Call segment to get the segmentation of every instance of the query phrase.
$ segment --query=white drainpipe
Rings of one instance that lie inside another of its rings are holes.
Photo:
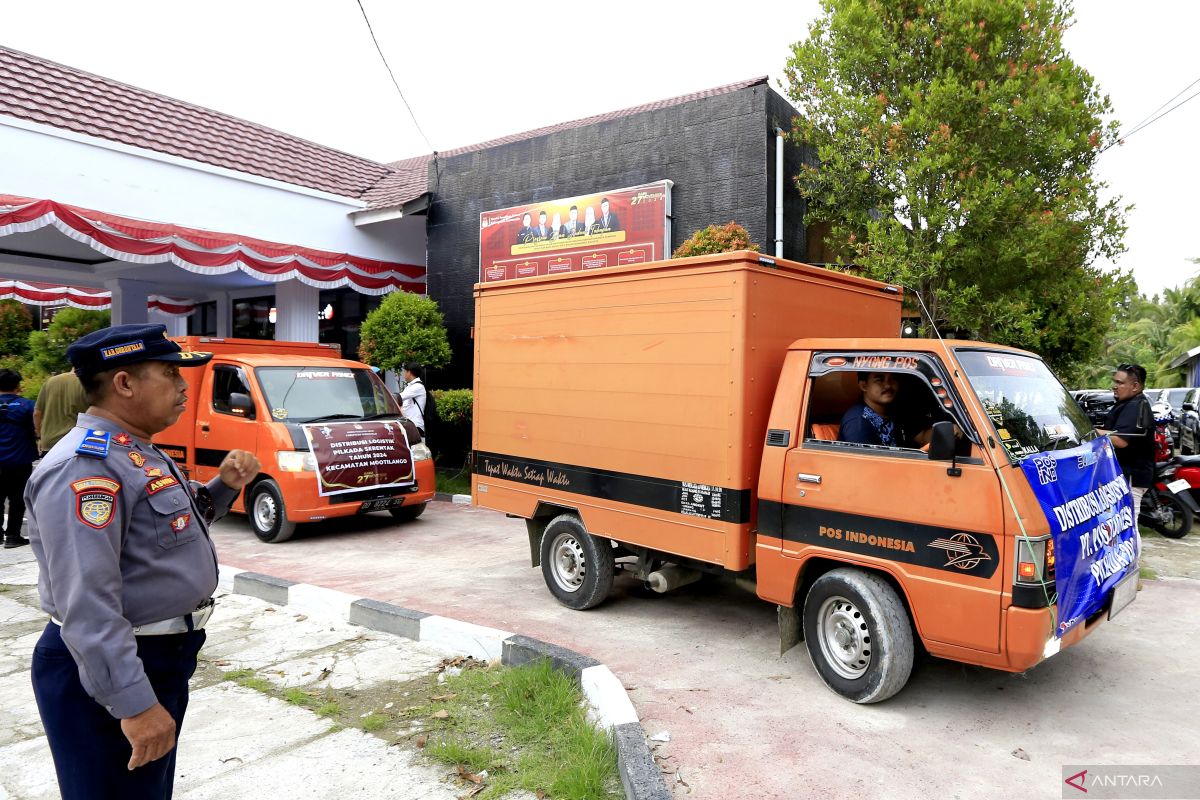
[[[776,177],[775,208],[776,224],[775,247],[775,257],[783,258],[783,192],[784,170],[784,131],[780,128],[776,128]]]

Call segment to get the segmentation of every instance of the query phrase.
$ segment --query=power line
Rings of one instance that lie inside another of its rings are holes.
[[[1158,114],[1160,110],[1193,86],[1200,82],[1200,78],[1198,78],[1153,112],[1149,117],[1136,125],[1125,134],[1119,134],[1116,139],[1100,151],[1102,153],[1116,144],[1122,143],[1132,135],[1143,130],[1200,95],[1200,90],[1192,94],[1173,106]]]
[[[1134,125],[1126,135],[1130,135],[1139,128],[1148,122],[1148,120],[1164,108],[1197,83],[1200,83],[1200,78],[1197,79],[1166,101],[1140,121],[1140,122]]]
[[[383,52],[374,33],[369,19],[361,0],[356,0],[371,37],[389,75],[417,130],[425,141],[430,151],[437,152],[420,126]]]

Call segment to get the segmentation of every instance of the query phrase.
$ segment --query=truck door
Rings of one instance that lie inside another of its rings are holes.
[[[195,439],[196,479],[206,481],[217,475],[220,462],[231,449],[243,449],[256,452],[258,425],[256,421],[258,409],[255,405],[246,375],[241,367],[230,364],[216,364],[211,367],[207,381],[202,387],[197,409]]]
[[[886,570],[899,579],[923,638],[988,652],[999,652],[1003,582],[1001,490],[996,475],[986,461],[970,418],[940,361],[928,353],[817,352],[811,360],[798,445],[788,452],[783,483],[783,534],[785,555],[804,559],[825,548],[838,558]],[[932,461],[919,447],[933,421],[952,420],[962,432],[957,463],[960,474],[948,475],[949,461]],[[895,387],[880,416],[863,397],[872,373],[879,374],[872,398],[887,400],[886,385]]]

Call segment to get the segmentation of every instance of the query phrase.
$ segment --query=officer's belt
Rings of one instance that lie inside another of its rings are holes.
[[[204,629],[215,607],[215,599],[209,598],[198,606],[196,610],[188,614],[164,620],[133,627],[134,636],[147,636],[186,633],[190,631]],[[52,616],[51,621],[61,627],[63,622]]]

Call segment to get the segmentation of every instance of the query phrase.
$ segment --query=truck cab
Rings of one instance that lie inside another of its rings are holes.
[[[233,511],[246,514],[255,533],[264,542],[275,543],[289,540],[298,524],[385,509],[400,520],[417,519],[435,492],[435,475],[429,450],[423,443],[409,444],[403,434],[398,434],[400,410],[396,399],[367,364],[340,358],[336,345],[195,337],[177,339],[185,349],[214,352],[214,358],[202,369],[182,371],[188,382],[188,406],[178,422],[155,437],[154,442],[196,480],[207,481],[216,475],[224,454],[235,448],[255,452],[263,470],[235,501]],[[372,425],[392,431],[398,444],[376,444],[377,461],[411,460],[410,474],[397,481],[392,473],[366,468],[356,471],[359,486],[331,486],[323,478],[313,446],[313,432],[336,431],[348,426],[370,431]]]

